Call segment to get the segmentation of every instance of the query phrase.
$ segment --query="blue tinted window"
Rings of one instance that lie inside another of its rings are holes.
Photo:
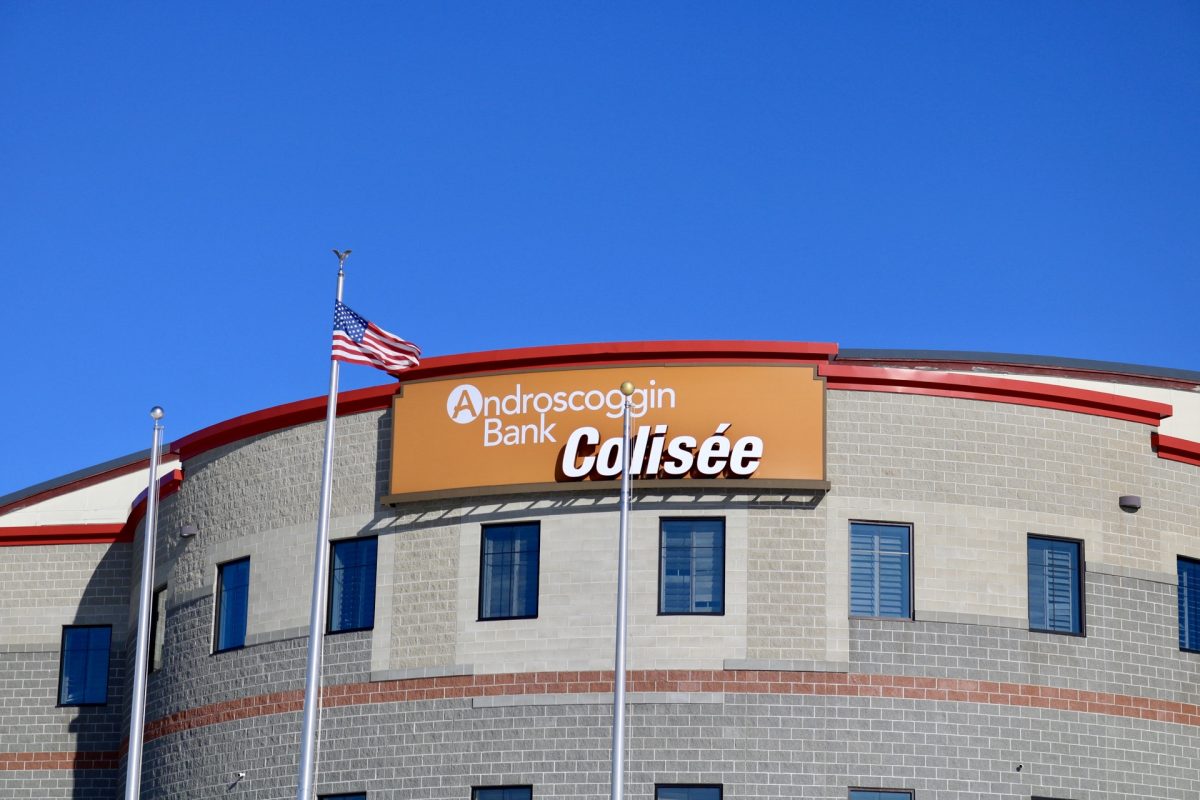
[[[366,800],[367,796],[366,793],[351,793],[347,794],[321,795],[319,800]]]
[[[912,797],[911,792],[903,790],[872,790],[852,789],[850,792],[850,800],[907,800]]]
[[[332,547],[332,568],[330,574],[330,595],[328,632],[336,632],[371,629],[374,623],[376,581],[377,539],[373,537],[336,542]]]
[[[531,800],[531,786],[507,786],[505,787],[492,787],[474,788],[472,794],[473,800]]]
[[[850,612],[852,616],[899,618],[912,618],[911,599],[911,528],[906,525],[851,522],[850,563]]]
[[[719,614],[724,612],[724,551],[725,527],[724,520],[700,519],[662,520],[660,532],[660,589],[659,612],[663,614]]]
[[[1200,562],[1182,557],[1177,559],[1178,577],[1179,647],[1184,650],[1200,651]]]
[[[669,786],[656,786],[655,800],[721,800],[722,794],[722,786],[671,785]]]
[[[1052,539],[1030,536],[1028,542],[1028,589],[1029,623],[1031,630],[1065,633],[1082,633],[1082,588],[1081,547],[1078,541]]]
[[[218,582],[215,642],[214,651],[220,651],[242,647],[245,643],[248,607],[249,570],[250,560],[248,558],[222,565],[218,569]]]
[[[538,522],[485,526],[482,531],[479,613],[480,619],[526,618],[538,616],[540,529]]]
[[[59,704],[64,705],[82,705],[103,704],[107,702],[108,675],[111,639],[111,626],[68,626],[63,628],[60,676]]]

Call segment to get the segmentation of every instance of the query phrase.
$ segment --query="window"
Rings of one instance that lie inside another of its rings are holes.
[[[338,794],[320,795],[318,800],[366,800],[367,796],[365,792],[363,793],[354,793]]]
[[[149,671],[153,672],[161,669],[163,656],[163,644],[165,632],[165,614],[166,586],[162,586],[155,591],[152,598],[151,615],[149,630],[148,665]]]
[[[655,790],[655,800],[722,800],[722,787],[718,785],[656,785]]]
[[[1028,589],[1029,625],[1031,630],[1072,634],[1083,634],[1082,582],[1082,546],[1080,541],[1030,535],[1028,539]]]
[[[332,546],[332,569],[330,573],[329,604],[327,631],[332,633],[373,629],[374,619],[376,583],[377,538],[371,537],[334,542]]]
[[[531,800],[532,791],[530,786],[503,786],[501,787],[477,787],[472,789],[472,800]]]
[[[660,530],[659,614],[724,614],[725,521],[721,519],[688,518],[661,520]]]
[[[850,615],[858,617],[912,619],[912,530],[910,525],[861,522],[850,522]]]
[[[245,643],[248,611],[248,595],[250,558],[245,558],[218,566],[216,621],[216,628],[214,634],[214,653],[243,647]]]
[[[1178,582],[1179,646],[1181,650],[1200,652],[1200,561],[1181,557],[1177,558]]]
[[[539,553],[540,549],[540,523],[522,523],[484,526],[482,531],[479,598],[479,620],[534,618],[538,613]]]
[[[64,626],[62,636],[60,670],[59,705],[68,706],[101,705],[107,702],[108,677],[111,641],[111,626]]]
[[[910,800],[913,796],[911,791],[903,790],[863,789],[851,789],[849,793],[850,800]]]

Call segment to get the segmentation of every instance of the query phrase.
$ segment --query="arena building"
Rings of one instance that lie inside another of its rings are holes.
[[[430,358],[399,382],[340,395],[333,486],[332,559],[317,786],[322,797],[490,800],[608,797],[620,430],[618,383],[635,383],[630,573],[628,796],[633,800],[1069,798],[1073,800],[1196,799],[1200,790],[1200,372],[1019,356],[839,349],[831,344],[686,342],[566,346]],[[172,441],[162,463],[143,798],[294,798],[325,402],[325,398],[250,413]],[[142,452],[0,498],[0,796],[7,798],[118,798],[123,784],[148,459]]]

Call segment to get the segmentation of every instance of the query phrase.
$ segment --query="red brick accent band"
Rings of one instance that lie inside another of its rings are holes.
[[[956,679],[848,673],[700,670],[630,671],[627,689],[632,692],[770,694],[901,698],[913,700],[970,702],[993,705],[1021,706],[1093,713],[1200,727],[1200,706],[1150,698],[1022,684]],[[324,688],[322,704],[326,708],[375,704],[497,696],[560,694],[611,693],[613,689],[611,671],[471,675],[336,685]],[[147,741],[181,731],[270,714],[302,711],[303,693],[297,690],[233,700],[183,711],[147,724],[145,737]]]
[[[32,771],[111,769],[118,768],[119,754],[115,751],[93,751],[91,752],[22,752],[0,753],[0,771],[11,771],[15,770]]]
[[[879,697],[938,702],[959,702],[1062,710],[1200,727],[1200,706],[1145,697],[1022,684],[957,679],[850,673],[700,670],[667,670],[663,671],[631,671],[627,688],[633,692],[763,694],[865,697]],[[324,688],[322,704],[325,708],[495,696],[612,693],[611,671],[469,675],[336,685]],[[302,712],[303,692],[295,690],[248,697],[189,709],[149,722],[144,730],[146,742],[180,732],[269,715]],[[0,770],[115,769],[121,750],[77,753],[0,753]]]

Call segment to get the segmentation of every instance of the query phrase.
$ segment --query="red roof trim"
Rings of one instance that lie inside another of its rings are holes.
[[[406,372],[402,381],[406,382],[460,374],[464,375],[540,368],[596,366],[652,362],[775,362],[826,363],[837,354],[837,345],[832,343],[813,343],[699,340],[695,341],[625,342],[566,345],[502,350],[438,357],[423,360],[420,366]]]
[[[1200,442],[1174,437],[1164,436],[1155,431],[1151,436],[1151,443],[1159,458],[1175,461],[1200,467]]]
[[[827,388],[857,391],[873,391],[982,400],[1076,412],[1158,426],[1161,420],[1172,415],[1174,409],[1167,404],[1095,391],[995,377],[904,369],[823,364],[818,372],[827,378]]]
[[[52,545],[105,544],[128,540],[122,538],[125,525],[121,523],[99,524],[86,524],[0,527],[0,547]]]
[[[1108,382],[1126,385],[1153,386],[1178,390],[1190,390],[1199,384],[1183,378],[1176,378],[1158,375],[1150,375],[1106,369],[1066,365],[1032,364],[1015,361],[996,360],[942,359],[898,356],[894,358],[878,357],[847,357],[839,354],[836,360],[840,366],[861,366],[915,368],[942,371],[969,371],[976,370],[975,374],[986,375],[1000,373],[1070,378],[1100,382]]]
[[[145,517],[147,504],[148,490],[143,490],[133,502],[130,513],[122,528],[120,541],[128,542],[133,540],[137,527]],[[159,496],[160,500],[179,490],[185,476],[181,469],[176,468],[169,473],[160,477],[158,483]]]
[[[281,405],[243,415],[205,428],[177,440],[170,445],[170,452],[177,454],[184,461],[221,446],[268,432],[324,419],[327,409],[327,397],[322,396]],[[388,384],[339,393],[337,414],[341,416],[389,408],[398,384]]]
[[[681,342],[609,343],[570,345],[490,351],[425,359],[420,366],[406,371],[401,382],[338,393],[338,416],[388,409],[400,384],[449,376],[561,367],[589,367],[637,363],[727,363],[731,362],[824,364],[837,353],[837,345],[829,343],[687,341]],[[170,450],[185,460],[233,442],[292,426],[319,421],[325,417],[327,397],[321,396],[282,405],[240,416],[195,432],[172,443]]]

